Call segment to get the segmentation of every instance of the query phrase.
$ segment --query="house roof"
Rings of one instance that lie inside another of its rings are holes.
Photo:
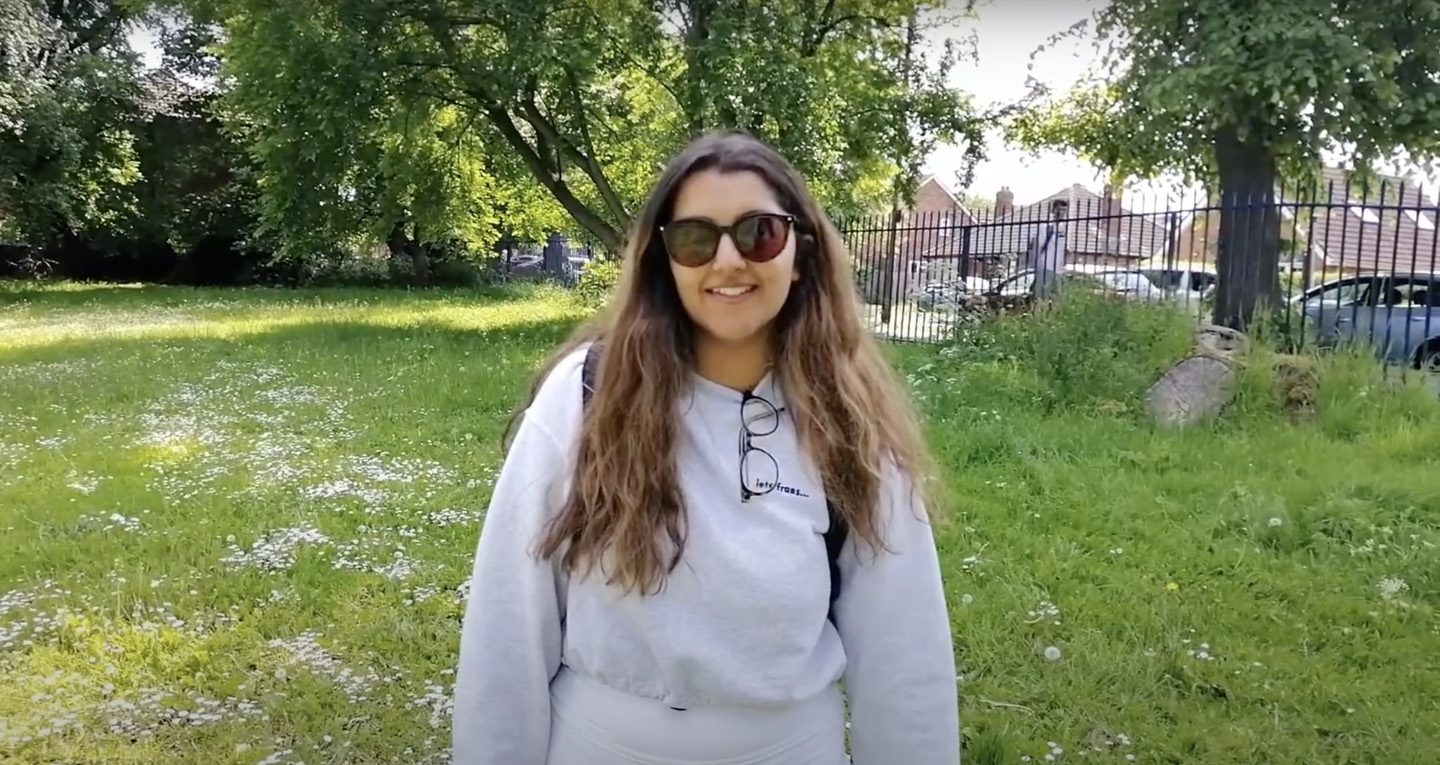
[[[954,206],[955,209],[962,212],[967,216],[973,217],[969,210],[965,207],[962,199],[943,181],[936,174],[932,174],[925,177],[917,187],[916,197],[927,186],[932,185],[944,193],[944,194]]]
[[[1315,181],[1275,189],[1283,221],[1282,235],[1309,245],[1281,255],[1297,255],[1302,248],[1323,259],[1323,267],[1351,271],[1440,271],[1440,229],[1440,205],[1423,192],[1421,186],[1399,176],[1379,174],[1364,182],[1348,170],[1325,166]],[[1192,246],[1196,235],[1189,224],[1193,215],[1204,232],[1203,258],[1212,259],[1218,249],[1218,210],[1209,207],[1188,211],[1185,222]]]
[[[1398,176],[1377,174],[1370,180],[1362,180],[1348,170],[1328,167],[1323,169],[1318,184],[1280,194],[1282,204],[1298,202],[1302,209],[1314,209],[1312,219],[1297,227],[1297,234],[1310,242],[1312,252],[1324,258],[1325,267],[1361,271],[1440,271],[1440,205],[1423,192],[1419,185]]]

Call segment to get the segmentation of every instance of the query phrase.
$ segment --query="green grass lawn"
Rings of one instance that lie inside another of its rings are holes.
[[[238,290],[0,286],[0,762],[392,763],[445,761],[449,735],[448,699],[470,559],[499,459],[498,432],[535,366],[581,314],[558,293]],[[1440,745],[1440,405],[1421,386],[1387,382],[1365,358],[1338,357],[1322,363],[1315,419],[1296,425],[1279,406],[1264,363],[1246,370],[1237,402],[1219,423],[1179,434],[1147,426],[1138,402],[1145,386],[1187,346],[1184,324],[1165,314],[1079,304],[1044,319],[1010,320],[973,332],[952,347],[896,346],[894,356],[924,408],[952,507],[939,535],[955,632],[968,762],[1317,763],[1431,763]]]

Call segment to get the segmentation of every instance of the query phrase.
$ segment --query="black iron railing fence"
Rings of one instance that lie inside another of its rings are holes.
[[[1036,264],[1047,265],[1044,253],[1063,248],[1063,284],[1105,292],[1125,299],[1172,305],[1203,320],[1212,317],[1218,281],[1229,278],[1279,300],[1295,337],[1329,342],[1364,336],[1391,359],[1428,362],[1427,347],[1440,344],[1440,284],[1440,205],[1414,184],[1329,178],[1324,181],[1219,197],[1211,194],[1134,201],[1099,196],[1079,188],[1019,209],[953,210],[845,218],[836,223],[852,254],[857,286],[873,331],[898,340],[941,341],[951,336],[957,319],[979,307],[1022,301],[1031,291]],[[1236,259],[1232,267],[1221,256],[1221,220],[1233,252],[1268,253],[1278,261],[1276,270],[1247,266],[1254,258]]]

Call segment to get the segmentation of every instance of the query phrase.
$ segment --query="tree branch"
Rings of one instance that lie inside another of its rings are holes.
[[[802,50],[806,58],[815,55],[823,44],[826,38],[844,24],[856,21],[869,21],[878,26],[890,29],[899,29],[900,25],[891,22],[883,17],[863,14],[850,14],[833,19],[818,28],[814,37]]]
[[[519,111],[522,118],[535,129],[537,136],[558,146],[563,154],[576,163],[591,180],[599,191],[609,213],[623,225],[629,216],[618,196],[609,182],[602,168],[593,156],[581,151],[570,141],[562,135],[552,121],[542,112],[534,100],[519,103]]]
[[[620,231],[600,217],[575,195],[572,189],[547,166],[547,162],[520,130],[508,110],[473,73],[464,71],[452,64],[443,64],[436,67],[448,70],[459,79],[458,89],[474,100],[495,128],[517,153],[534,176],[576,221],[612,252],[618,252],[622,244]],[[432,27],[435,39],[445,53],[455,60],[459,60],[454,39],[448,34],[448,30]],[[537,138],[541,137],[540,125],[528,119],[537,132]],[[550,141],[557,137],[551,124]]]
[[[812,56],[817,52],[821,42],[831,27],[836,0],[827,0],[825,7],[820,13],[817,19],[819,26],[808,32],[802,45],[802,55],[807,58]],[[810,4],[813,9],[813,1]]]
[[[623,41],[617,39],[609,33],[609,25],[605,24],[597,11],[591,8],[589,14],[600,28],[606,30],[607,37],[612,45],[614,51],[623,56],[627,62],[658,84],[672,96],[677,106],[684,106],[679,93],[667,78],[661,75],[658,70],[650,67],[641,62],[631,51],[630,46]]]
[[[538,180],[545,186],[568,213],[583,227],[596,236],[602,244],[613,252],[618,252],[622,244],[620,232],[597,215],[578,199],[566,183],[549,170],[535,149],[523,135],[507,110],[492,101],[483,93],[472,93],[483,105],[484,111],[491,122],[516,151]]]
[[[610,211],[623,226],[628,222],[630,216],[624,204],[596,159],[597,154],[589,128],[589,120],[580,91],[580,84],[578,78],[572,69],[566,67],[567,82],[575,107],[583,145],[587,173],[596,183],[598,190]],[[592,164],[599,177],[591,173],[589,168]]]
[[[86,48],[90,54],[98,53],[100,49],[112,41],[113,35],[119,31],[123,22],[127,16],[127,11],[117,8],[111,8],[94,21],[89,27],[76,31],[74,39],[68,47],[67,52],[74,53],[81,48]],[[62,7],[59,14],[53,14],[57,18],[63,18],[64,9]]]

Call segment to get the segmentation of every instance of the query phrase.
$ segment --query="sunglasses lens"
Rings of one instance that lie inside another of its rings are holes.
[[[756,215],[740,222],[735,229],[736,246],[740,253],[749,260],[756,262],[766,262],[778,256],[784,249],[788,239],[789,222],[786,218],[775,215]]]
[[[681,265],[693,267],[702,265],[712,259],[718,246],[719,232],[712,226],[699,221],[679,221],[665,227],[663,233],[665,245],[672,258]]]

